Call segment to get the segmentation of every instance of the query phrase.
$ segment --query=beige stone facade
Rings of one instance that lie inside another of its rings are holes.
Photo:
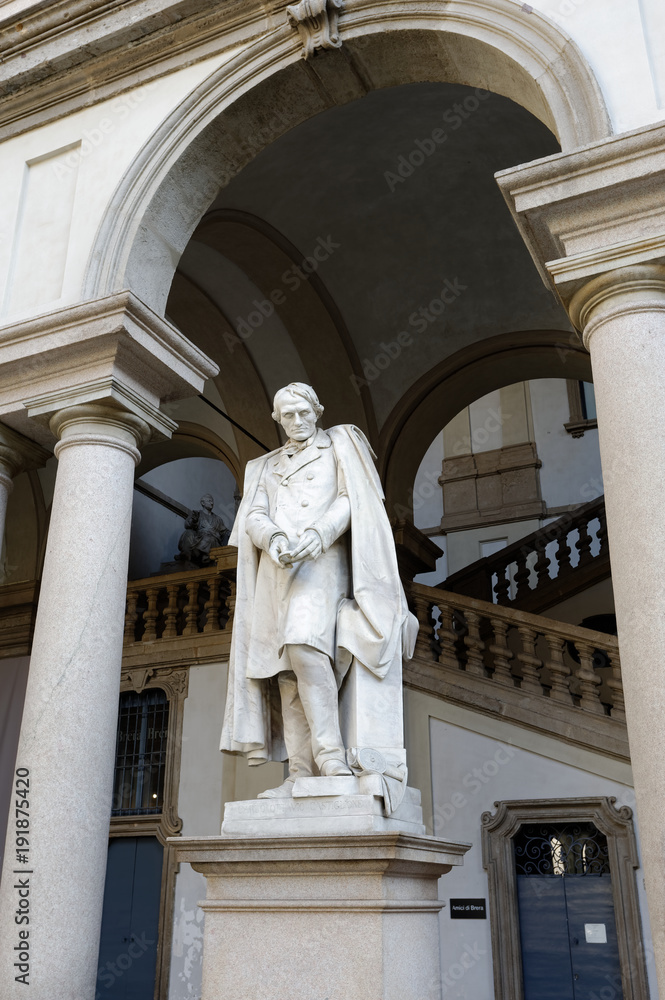
[[[607,816],[614,796],[631,854],[614,895],[615,913],[629,899],[632,917],[619,949],[623,997],[654,997],[665,988],[663,826],[665,707],[661,506],[665,287],[663,18],[657,1],[459,0],[437,6],[417,0],[298,3],[266,0],[203,6],[187,0],[47,4],[7,0],[0,3],[0,517],[4,530],[0,586],[1,793],[3,811],[10,807],[0,905],[0,993],[46,1000],[93,1000],[138,977],[146,1000],[202,998],[203,930],[230,920],[219,895],[199,910],[205,890],[194,838],[219,838],[224,802],[249,799],[282,779],[281,764],[255,768],[217,753],[235,601],[235,553],[222,547],[203,568],[174,562],[183,515],[208,491],[230,527],[246,463],[282,443],[270,407],[275,390],[293,380],[313,383],[325,408],[325,424],[355,423],[374,448],[411,608],[421,624],[415,657],[405,671],[405,734],[411,785],[420,790],[427,835],[473,848],[427,897],[427,997],[492,998],[508,974],[519,998],[520,967],[507,961],[495,916],[516,902],[492,895],[479,847],[494,802],[555,801],[550,821],[561,822],[567,800],[585,800],[579,816]],[[99,952],[110,829],[111,844],[151,842],[163,860],[153,888],[157,941],[148,961],[143,952]],[[132,806],[119,816],[114,765],[119,693],[165,714],[159,792],[143,776]],[[487,898],[492,919],[467,925],[450,917],[450,897]],[[437,543],[445,549],[449,571],[485,572],[491,590],[448,589]],[[397,996],[398,970],[380,961],[374,957],[379,1000]],[[365,931],[392,948],[391,918],[377,903]],[[30,774],[29,827],[16,807],[17,779]],[[30,897],[17,896],[14,868],[29,871]],[[588,416],[582,385],[593,383],[598,415]],[[29,938],[13,917],[29,897]],[[244,912],[239,938],[264,916]],[[230,966],[207,977],[227,990]],[[28,973],[13,965],[29,939]],[[598,625],[616,613],[618,640]],[[606,497],[592,518],[577,508]],[[312,957],[312,989],[326,978]],[[388,891],[378,875],[367,899]],[[512,561],[488,565],[505,545]],[[628,946],[642,955],[635,974]]]

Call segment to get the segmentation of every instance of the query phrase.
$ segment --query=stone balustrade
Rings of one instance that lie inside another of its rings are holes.
[[[125,644],[153,642],[157,640],[220,632],[225,628],[230,616],[230,601],[234,582],[214,565],[201,569],[132,581],[128,584],[124,639]]]
[[[445,589],[503,605],[518,607],[526,611],[539,612],[587,588],[594,583],[610,576],[610,569],[604,497],[602,496],[580,506],[503,549],[475,562],[450,576],[444,581]]]
[[[412,607],[420,623],[415,658],[405,666],[405,683],[490,714],[499,714],[513,721],[628,760],[624,705],[618,640],[614,636],[443,590],[412,583],[409,592]]]
[[[404,667],[405,685],[482,712],[497,715],[545,733],[627,760],[628,755],[618,642],[616,637],[448,591],[411,583],[408,589],[409,604],[421,623],[414,659]],[[134,580],[128,584],[123,665],[128,666],[177,664],[221,660],[228,658],[235,596],[235,549],[227,547],[213,550],[213,563],[206,568]]]

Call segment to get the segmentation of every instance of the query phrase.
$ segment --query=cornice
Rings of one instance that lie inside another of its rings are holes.
[[[665,122],[660,122],[588,145],[574,152],[560,154],[497,173],[495,177],[525,242],[546,284],[555,288],[566,307],[585,282],[607,271],[663,260],[665,256],[665,212],[661,191],[665,180]]]
[[[24,16],[19,25],[0,21],[0,140],[118,95],[169,73],[252,41],[282,23],[272,9],[286,6],[254,0],[232,0],[201,12],[201,5],[193,0],[159,4],[156,0],[134,0],[127,3],[110,0],[98,4],[64,0]],[[82,33],[87,43],[81,46]]]

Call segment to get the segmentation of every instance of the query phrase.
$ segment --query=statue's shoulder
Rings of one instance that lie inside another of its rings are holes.
[[[366,452],[376,461],[376,456],[364,432],[358,426],[351,424],[339,424],[327,429],[326,433],[330,436],[335,445],[339,445],[343,447],[352,444],[355,448]]]

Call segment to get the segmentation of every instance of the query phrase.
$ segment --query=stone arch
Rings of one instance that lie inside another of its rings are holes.
[[[559,378],[592,381],[590,358],[576,334],[555,331],[530,331],[499,335],[458,351],[425,374],[400,401],[387,420],[382,430],[379,451],[379,467],[386,494],[388,512],[397,508],[412,510],[412,490],[418,468],[430,444],[438,432],[462,409],[489,392],[517,382],[540,378]]]
[[[222,187],[260,151],[286,131],[333,106],[358,99],[371,90],[422,81],[458,83],[491,90],[516,101],[547,124],[557,136],[564,151],[598,140],[612,132],[600,87],[579,48],[558,26],[532,9],[509,0],[475,0],[432,7],[426,0],[362,0],[341,17],[342,49],[324,53],[309,62],[302,60],[299,36],[285,22],[222,66],[187,96],[151,136],[120,182],[103,218],[89,261],[83,297],[93,299],[128,287],[161,316],[178,260],[197,224]]]

